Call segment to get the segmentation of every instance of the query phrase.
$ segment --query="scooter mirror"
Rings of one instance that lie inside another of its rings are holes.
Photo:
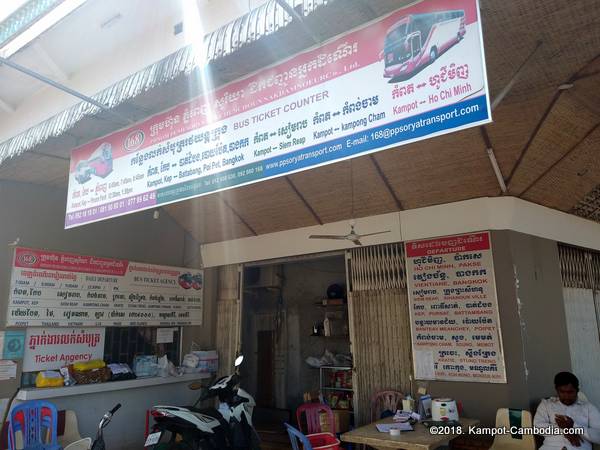
[[[188,385],[188,388],[192,390],[198,390],[202,388],[202,386],[201,382],[197,381],[195,382],[193,382]]]
[[[235,367],[239,367],[242,363],[244,359],[244,357],[242,354],[235,359],[234,365]]]

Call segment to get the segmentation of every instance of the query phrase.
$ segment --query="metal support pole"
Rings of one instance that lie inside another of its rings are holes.
[[[134,121],[113,111],[108,107],[92,98],[48,78],[32,70],[0,56],[0,65],[3,64],[53,87],[78,98],[99,108],[103,111],[119,121],[119,123],[132,124]]]
[[[524,68],[534,55],[541,46],[543,41],[538,41],[536,46],[526,59],[523,62],[512,77],[508,83],[497,96],[493,100],[491,104],[491,110],[493,111],[500,103],[510,91],[516,82],[522,72]]]
[[[321,42],[319,38],[308,26],[301,15],[296,12],[296,10],[289,5],[286,0],[276,0],[276,3],[284,9],[294,20],[298,21],[299,24],[303,29],[308,36],[310,36],[313,41],[317,44]]]

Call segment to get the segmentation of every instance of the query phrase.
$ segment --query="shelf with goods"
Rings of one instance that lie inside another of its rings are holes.
[[[328,299],[326,298],[314,303],[316,307],[317,306],[324,308],[338,309],[342,309],[347,308],[348,304],[347,303],[344,299]]]
[[[352,414],[353,406],[352,367],[342,366],[320,366],[320,391],[324,401],[334,410],[346,411]]]
[[[340,340],[344,339],[349,341],[349,335],[347,303],[342,299],[324,299],[313,304],[318,307],[324,312],[322,321],[315,323],[311,336],[317,337],[323,337]]]

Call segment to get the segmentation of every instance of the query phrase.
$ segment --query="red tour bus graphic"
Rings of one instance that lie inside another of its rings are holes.
[[[90,180],[92,175],[104,178],[110,174],[113,169],[112,148],[111,144],[105,142],[98,147],[87,160],[83,160],[78,162],[75,169],[75,178],[79,184],[83,184]]]
[[[403,17],[388,30],[385,40],[383,54],[385,62],[384,77],[389,78],[399,78],[408,79],[428,64],[432,63],[444,52],[454,45],[462,40],[466,32],[465,25],[465,14],[463,9],[419,14],[410,14]]]

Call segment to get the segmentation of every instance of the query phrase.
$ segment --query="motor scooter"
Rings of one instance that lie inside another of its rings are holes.
[[[63,450],[105,450],[106,447],[103,435],[103,430],[110,422],[114,414],[122,407],[120,403],[104,414],[98,426],[96,437],[93,442],[91,438],[83,438],[68,445]]]
[[[260,450],[259,438],[252,424],[252,415],[255,404],[253,397],[248,393],[239,387],[240,380],[239,367],[243,360],[243,356],[239,356],[235,362],[235,370],[233,374],[220,378],[210,385],[192,406],[185,407],[160,405],[152,407],[151,414],[156,422],[146,440],[145,447],[157,450]],[[218,409],[212,408],[199,408],[198,404],[203,401],[217,396],[219,400]],[[193,390],[202,388],[200,383],[191,383],[189,387]]]

